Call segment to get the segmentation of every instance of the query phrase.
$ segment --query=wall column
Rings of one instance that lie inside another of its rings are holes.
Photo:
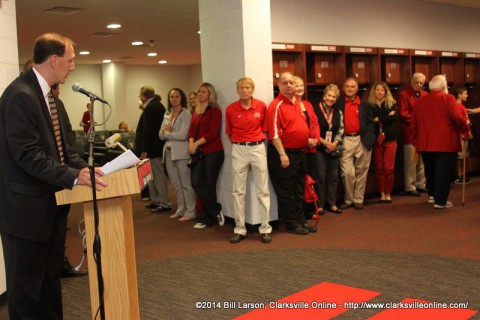
[[[263,100],[268,105],[273,98],[272,57],[271,37],[270,0],[199,0],[199,14],[201,37],[202,71],[203,81],[212,83],[216,88],[218,95],[218,102],[225,117],[225,108],[234,101],[239,100],[236,91],[236,81],[240,78],[246,76],[250,77],[254,80],[256,89],[254,95],[258,99]],[[218,199],[223,207],[223,211],[226,216],[233,217],[231,158],[231,144],[225,133],[225,122],[223,118],[222,133],[222,139],[225,150],[225,159],[217,186]],[[255,188],[250,174],[247,189],[246,208],[246,222],[250,224],[260,224],[258,205]],[[278,220],[276,198],[271,187],[271,220]]]

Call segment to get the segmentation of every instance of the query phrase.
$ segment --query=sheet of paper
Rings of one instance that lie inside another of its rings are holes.
[[[123,153],[117,157],[113,160],[107,163],[103,166],[101,168],[105,175],[116,172],[117,171],[128,168],[133,166],[140,162],[140,160],[131,150],[127,150],[127,151]]]

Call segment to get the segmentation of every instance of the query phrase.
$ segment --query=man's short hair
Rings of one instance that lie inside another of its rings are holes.
[[[424,82],[426,80],[426,76],[422,73],[419,72],[415,73],[412,75],[412,80],[419,79],[421,78]]]
[[[433,77],[429,83],[429,89],[432,90],[441,90],[445,88],[447,88],[447,82],[445,76],[441,75],[437,75]]]
[[[154,87],[148,86],[143,86],[141,89],[141,95],[148,99],[151,99],[155,97],[155,92],[153,88]]]
[[[64,56],[67,45],[73,45],[73,41],[70,39],[61,35],[54,33],[47,33],[40,36],[36,39],[34,47],[33,62],[36,64],[40,64],[46,61],[50,56],[55,55],[62,57]]]

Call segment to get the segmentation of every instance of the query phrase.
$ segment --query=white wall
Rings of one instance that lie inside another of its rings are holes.
[[[0,51],[0,96],[6,88],[18,75],[18,66],[19,62],[18,59],[17,38],[16,19],[15,0],[5,1],[0,0],[0,48],[2,48]],[[3,249],[0,239],[0,295],[6,292],[6,280],[4,262]]]
[[[438,4],[417,0],[303,0],[271,0],[272,40],[276,42],[285,42],[319,44],[354,45],[363,46],[443,50],[466,52],[480,52],[480,43],[477,39],[480,26],[480,10],[469,9],[460,7]]]

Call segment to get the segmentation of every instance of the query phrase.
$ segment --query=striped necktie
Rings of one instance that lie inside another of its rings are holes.
[[[62,144],[60,127],[57,109],[54,99],[54,98],[51,92],[49,92],[48,97],[49,107],[54,130],[55,139],[60,159],[61,164],[65,163],[63,148]]]

